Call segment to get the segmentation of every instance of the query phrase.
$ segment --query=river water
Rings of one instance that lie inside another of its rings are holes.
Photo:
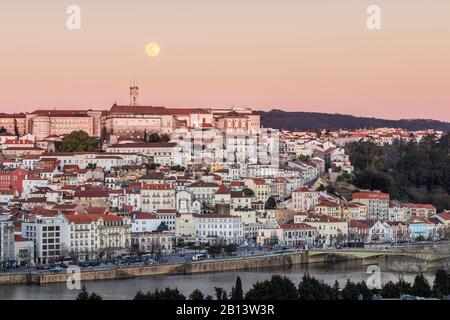
[[[223,272],[185,275],[175,275],[153,276],[120,280],[112,280],[90,281],[84,283],[89,291],[94,291],[99,294],[105,299],[119,300],[132,299],[138,291],[152,291],[157,288],[176,287],[187,296],[196,288],[200,289],[204,294],[214,295],[214,287],[222,287],[229,293],[238,275],[241,276],[244,292],[250,289],[253,283],[269,279],[274,273],[289,277],[295,284],[299,283],[303,275],[307,273],[331,285],[337,280],[342,287],[348,279],[355,282],[363,280],[367,281],[370,275],[367,271],[367,267],[362,267],[358,261],[352,260],[326,265],[322,264],[299,265],[283,268],[269,268]],[[31,300],[52,299],[50,300],[73,299],[78,295],[78,290],[69,290],[64,282],[44,285],[28,285],[0,286],[0,300],[14,299]],[[384,283],[390,280],[397,281],[397,273],[385,272],[381,266],[381,282]],[[434,278],[434,270],[425,273],[431,285]],[[405,280],[412,282],[415,274],[411,273],[403,275]]]

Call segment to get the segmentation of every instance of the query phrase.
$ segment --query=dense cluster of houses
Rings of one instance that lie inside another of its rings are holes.
[[[150,142],[128,137],[111,136],[104,142],[102,151],[82,152],[56,152],[53,143],[62,137],[38,137],[30,133],[18,134],[0,133],[0,145],[3,156],[0,160],[0,263],[43,264],[66,258],[79,260],[104,259],[134,252],[152,252],[171,253],[176,245],[190,243],[210,245],[217,243],[271,246],[275,244],[296,247],[333,245],[350,241],[401,241],[421,239],[432,240],[443,238],[449,225],[450,213],[437,211],[432,205],[403,203],[391,200],[387,194],[375,191],[354,192],[350,200],[326,192],[321,177],[325,172],[352,172],[353,168],[342,146],[344,136],[349,134],[284,132],[275,139],[250,130],[258,121],[245,109],[242,114],[224,111],[215,118],[211,114],[210,121],[215,121],[213,127],[226,135],[232,143],[225,143],[220,151],[228,155],[217,162],[217,149],[210,148],[214,135],[193,140],[201,147],[190,149],[174,131],[169,142]],[[198,110],[190,114],[174,108],[178,120],[186,118],[183,123],[198,123],[195,128],[187,126],[187,134],[194,138],[199,126],[203,134],[212,126],[193,117],[203,113]],[[273,159],[264,162],[251,157],[262,150]],[[40,113],[32,117],[36,123],[44,114]],[[253,139],[264,141],[255,146]],[[247,132],[251,138],[241,137]]]

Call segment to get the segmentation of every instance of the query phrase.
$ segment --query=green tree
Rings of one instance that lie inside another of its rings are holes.
[[[433,284],[433,295],[439,299],[442,295],[446,295],[450,294],[450,274],[446,271],[442,269],[438,269],[435,274],[435,278]]]
[[[276,207],[276,202],[275,198],[271,196],[271,198],[270,196],[266,202],[265,207],[265,209],[275,209]]]
[[[62,152],[79,152],[94,151],[99,148],[99,143],[92,139],[86,132],[79,130],[81,131],[74,131],[64,137],[61,142],[57,146],[58,150]]]
[[[150,133],[149,139],[148,137],[149,142],[160,142],[161,140],[160,136],[156,133],[152,133],[151,135]]]
[[[14,126],[14,133],[17,138],[21,137],[20,136],[18,125],[17,120],[15,117],[13,122]]]
[[[346,145],[346,150],[355,169],[353,182],[357,187],[365,189],[377,189],[389,193],[391,198],[416,203],[430,203],[436,206],[438,212],[450,207],[450,160],[449,153],[450,133],[446,133],[439,139],[434,135],[425,136],[420,142],[401,140],[395,140],[392,144],[380,146],[371,141],[351,143]]]
[[[145,294],[140,291],[135,295],[134,300],[186,300],[186,298],[182,293],[181,294],[177,288],[173,289],[169,288],[167,288],[164,290],[155,289],[155,291],[151,292],[150,291]]]
[[[208,255],[209,254],[214,257],[221,254],[223,249],[223,246],[220,244],[215,244],[207,248]]]
[[[244,294],[243,292],[241,278],[238,276],[237,276],[235,285],[232,289],[231,291],[230,300],[243,300],[244,298]]]
[[[258,282],[248,291],[245,297],[248,300],[293,300],[297,299],[297,289],[295,285],[291,280],[286,277],[282,277],[279,275],[273,275],[271,279],[266,281]]]
[[[339,291],[339,287],[337,283],[337,295],[336,293],[336,289],[318,280],[314,277],[310,277],[310,276],[307,272],[303,277],[301,282],[299,283],[298,290],[298,296],[300,300],[334,300],[338,298]]]
[[[344,300],[359,300],[361,293],[357,285],[348,279],[346,284],[344,288],[343,288],[341,292],[342,298]]]
[[[93,301],[99,301],[104,299],[99,295],[94,292],[93,291],[90,295],[88,292],[85,286],[83,286],[81,290],[78,295],[77,294],[76,300],[83,301],[83,300],[86,301],[90,300]]]
[[[198,289],[196,289],[190,294],[189,299],[190,300],[195,300],[197,301],[204,300],[204,296],[202,292]]]
[[[224,250],[227,255],[231,255],[233,253],[237,251],[237,245],[233,244],[229,244],[224,247]]]
[[[145,165],[146,169],[150,170],[154,170],[160,165],[156,163],[148,163]]]
[[[429,283],[422,273],[417,275],[416,274],[412,288],[412,294],[415,296],[423,297],[427,298],[431,297],[431,288]]]
[[[83,284],[83,286],[81,290],[78,294],[76,298],[76,300],[89,300],[89,293],[88,293],[86,288]]]
[[[364,300],[369,300],[372,298],[373,294],[373,293],[367,286],[364,280],[356,284],[357,289],[358,289],[360,294],[362,295]]]
[[[389,281],[383,285],[380,293],[383,298],[399,298],[401,294],[400,294],[398,285],[391,281]]]
[[[299,154],[298,160],[302,162],[306,162],[310,160],[310,156],[306,155],[306,156],[301,154],[300,156]]]
[[[335,280],[335,282],[333,286],[332,292],[333,298],[333,300],[338,300],[340,297],[340,289],[339,284],[337,280]]]
[[[226,298],[226,292],[223,288],[219,287],[215,287],[214,290],[215,290],[216,300],[223,300],[224,295]]]
[[[168,227],[164,221],[163,220],[157,228],[157,231],[161,232],[164,231],[168,231],[169,229]]]
[[[97,163],[89,163],[86,168],[89,169],[96,169],[97,167]]]
[[[160,142],[169,142],[170,140],[170,136],[168,134],[164,133],[160,136]]]
[[[248,188],[244,188],[243,191],[245,196],[248,197],[254,196],[254,191],[252,189]]]

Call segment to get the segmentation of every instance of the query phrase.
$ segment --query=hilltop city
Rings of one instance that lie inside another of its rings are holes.
[[[224,251],[233,255],[246,255],[250,249],[266,253],[279,247],[284,249],[337,248],[351,244],[361,246],[368,243],[406,243],[447,239],[450,223],[450,208],[438,208],[430,203],[415,203],[393,199],[387,192],[357,188],[346,180],[355,170],[345,146],[360,141],[370,141],[379,146],[394,144],[398,139],[416,144],[429,135],[439,139],[445,133],[433,130],[415,131],[393,128],[346,130],[322,130],[294,132],[261,127],[259,115],[247,107],[213,108],[174,108],[139,105],[139,87],[133,84],[130,88],[130,102],[125,105],[113,104],[109,110],[73,110],[41,109],[28,113],[0,114],[0,260],[2,268],[54,268],[56,263],[87,265],[94,262],[133,263],[132,256],[148,257],[135,261],[149,264],[211,259],[215,255]],[[204,248],[192,252],[188,248]]]

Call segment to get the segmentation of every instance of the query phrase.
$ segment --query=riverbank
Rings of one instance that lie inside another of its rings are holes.
[[[116,280],[151,276],[180,275],[221,272],[275,267],[280,268],[296,265],[329,264],[345,261],[356,261],[360,266],[375,265],[389,266],[389,269],[410,270],[417,269],[420,264],[420,270],[441,267],[443,263],[447,266],[448,260],[425,260],[419,261],[415,256],[391,255],[385,255],[379,251],[324,251],[285,251],[259,255],[208,260],[184,263],[161,264],[148,266],[132,266],[115,268],[83,270],[80,274],[81,281]],[[0,285],[7,285],[36,284],[41,285],[55,283],[65,283],[72,276],[63,271],[59,273],[34,272],[13,274],[13,273],[0,274]]]
[[[306,253],[300,252],[285,252],[266,255],[236,258],[232,258],[202,261],[178,264],[164,264],[148,266],[128,267],[109,269],[88,271],[82,271],[80,275],[82,281],[125,279],[148,276],[165,275],[180,275],[210,272],[218,272],[273,267],[287,267],[298,264],[304,264],[308,263],[308,257]],[[31,272],[33,273],[7,274],[0,275],[0,285],[31,284],[44,284],[66,282],[71,275],[66,273],[49,273]]]
[[[259,281],[269,280],[275,274],[287,277],[297,285],[306,273],[333,287],[336,279],[343,288],[349,278],[352,282],[368,281],[367,268],[357,260],[348,260],[331,263],[324,263],[300,264],[283,267],[272,267],[253,269],[217,272],[171,275],[159,275],[144,277],[138,277],[120,280],[103,280],[82,282],[89,292],[94,292],[100,295],[106,300],[132,300],[138,291],[144,292],[167,288],[178,288],[180,292],[187,296],[197,289],[206,294],[215,296],[215,287],[220,287],[229,292],[235,284],[237,275],[241,278],[244,292],[250,290],[253,284]],[[79,290],[70,290],[64,282],[41,285],[33,285],[21,284],[0,286],[0,300],[74,300],[78,294]],[[384,284],[389,281],[398,282],[398,274],[381,267],[381,283]],[[416,272],[403,273],[403,278],[409,282],[413,282]],[[434,271],[430,270],[424,273],[431,284],[434,278]]]

